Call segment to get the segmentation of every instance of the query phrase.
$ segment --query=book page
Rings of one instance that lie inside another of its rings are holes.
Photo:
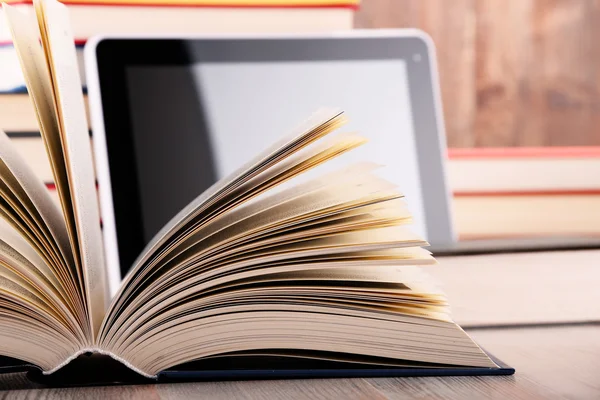
[[[30,97],[33,102],[41,134],[48,153],[56,185],[60,196],[64,215],[57,218],[66,221],[67,227],[71,222],[69,210],[64,207],[70,203],[68,184],[53,97],[50,79],[44,60],[43,52],[39,45],[36,32],[33,28],[36,22],[10,5],[2,4],[12,36],[15,48],[20,60]],[[4,159],[9,157],[15,161],[18,157],[11,156],[10,147],[7,143],[7,138],[2,141],[2,152],[0,156]],[[47,221],[55,226],[51,229],[61,229],[60,225],[66,224],[54,221],[56,217],[49,215],[53,212],[49,208],[42,205],[51,221]],[[66,253],[72,254],[71,245],[62,238],[58,238],[62,250]],[[21,163],[14,166],[20,171],[27,170]],[[41,197],[35,193],[34,197],[41,201]],[[73,269],[73,274],[77,277],[77,271]],[[32,190],[39,191],[31,185]],[[65,227],[65,233],[68,235]]]
[[[0,158],[21,187],[32,206],[42,219],[41,224],[44,224],[51,234],[63,258],[65,268],[69,268],[72,263],[73,257],[69,242],[65,221],[55,203],[49,194],[44,184],[29,167],[23,158],[19,155],[9,139],[4,132],[0,131]]]
[[[62,320],[71,331],[79,334],[79,339],[83,339],[83,333],[80,328],[81,324],[75,317],[71,310],[67,306],[67,302],[60,291],[60,285],[57,285],[54,276],[50,274],[46,275],[42,265],[38,268],[27,260],[27,243],[22,239],[20,241],[15,231],[5,242],[4,237],[0,240],[0,259],[4,267],[0,269],[0,276],[8,277],[21,287],[30,291],[37,293],[37,297],[43,306],[55,313],[57,319]],[[7,226],[0,223],[0,231],[3,235],[7,235]]]
[[[89,316],[92,329],[93,339],[98,331],[108,305],[109,297],[101,234],[99,209],[95,184],[95,177],[83,96],[77,60],[73,34],[71,30],[67,8],[54,0],[34,1],[42,39],[48,59],[53,86],[53,90],[57,106],[58,119],[71,196],[73,214],[75,218],[75,230],[78,246],[78,256],[82,270]]]
[[[82,275],[73,256],[73,249],[77,247],[76,238],[73,233],[75,225],[71,204],[71,197],[59,129],[57,116],[52,88],[52,84],[43,51],[39,44],[39,31],[35,29],[36,21],[12,6],[3,3],[3,9],[13,39],[13,43],[21,65],[29,95],[34,105],[40,130],[49,158],[63,213],[62,217],[65,221],[69,245],[67,253],[71,254],[70,259],[74,261],[68,264],[69,272],[77,284],[73,294],[79,303],[84,303],[84,292]],[[20,170],[24,170],[23,166],[18,166]]]
[[[201,210],[207,203],[237,184],[246,181],[254,175],[274,164],[282,154],[286,155],[300,147],[305,146],[335,129],[345,122],[341,111],[336,109],[324,109],[317,112],[297,127],[292,133],[273,145],[225,178],[218,181],[187,206],[159,231],[142,252],[139,258],[134,262],[134,266],[124,281],[126,282],[133,272],[153,255],[159,246],[167,241],[168,237],[176,231],[178,226],[183,224]]]
[[[445,297],[437,288],[432,287],[415,266],[436,263],[429,251],[419,248],[427,243],[404,226],[412,221],[410,213],[395,185],[371,173],[375,165],[367,163],[360,168],[349,168],[281,191],[273,190],[279,185],[362,144],[365,140],[355,135],[341,135],[313,145],[314,140],[332,131],[331,120],[324,119],[320,125],[271,153],[257,158],[254,163],[203,195],[171,231],[157,238],[156,247],[130,274],[106,317],[98,345],[148,377],[184,361],[242,351],[322,351],[396,359],[401,362],[436,363],[460,366],[495,366],[485,353],[451,320]]]
[[[147,262],[159,253],[161,246],[167,245],[184,225],[242,185],[266,171],[271,167],[331,132],[345,123],[345,118],[340,110],[333,109],[322,109],[314,114],[298,126],[289,134],[225,178],[217,182],[184,208],[161,229],[144,249],[125,277],[106,314],[111,314],[126,297],[132,283],[140,274],[146,266]],[[106,329],[111,322],[113,315],[104,321],[102,331]]]
[[[62,287],[62,283],[58,280],[55,273],[51,270],[47,264],[23,237],[7,222],[0,218],[0,242],[9,247],[19,254],[25,261],[21,264],[28,265],[29,270],[40,279],[49,282],[52,290],[60,294],[66,304],[68,296],[66,290]],[[27,276],[27,272],[19,272],[23,276]]]
[[[235,206],[250,200],[272,188],[294,177],[307,170],[325,162],[329,159],[340,155],[364,143],[365,139],[358,136],[344,134],[335,136],[332,140],[321,143],[309,152],[300,152],[277,164],[261,175],[242,184],[227,196],[222,198],[220,203],[216,210],[201,218],[209,219],[211,224],[218,218],[231,212],[235,212]],[[172,243],[166,249],[165,254],[170,254],[175,246],[180,247],[184,246],[189,237],[192,241],[197,240],[193,238],[192,232],[186,232],[176,243]],[[161,255],[155,255],[149,266],[164,262]],[[204,225],[201,220],[195,223],[200,227]],[[319,202],[313,202],[312,206],[318,207]],[[386,184],[377,181],[381,186]],[[197,231],[196,234],[204,235]],[[380,190],[384,188],[379,185]],[[274,196],[279,197],[279,193]]]
[[[246,285],[245,280],[250,279],[270,281],[268,277],[273,274],[288,274],[292,281],[297,274],[298,278],[312,270],[337,269],[340,276],[346,276],[349,268],[358,268],[366,272],[379,268],[387,270],[391,267],[404,266],[428,265],[436,263],[428,252],[418,247],[410,247],[402,249],[387,249],[375,251],[368,251],[328,254],[320,253],[314,250],[288,246],[296,252],[295,256],[304,257],[304,263],[291,262],[288,254],[260,255],[255,258],[228,262],[216,266],[207,271],[192,271],[188,268],[168,279],[161,279],[153,283],[132,301],[130,308],[134,313],[130,316],[132,321],[137,321],[147,315],[153,315],[169,308],[166,304],[180,304],[196,292],[208,293],[216,288],[220,291],[235,291],[237,287]],[[412,281],[410,287],[412,291],[420,290],[431,296],[431,291],[423,290],[423,284]],[[133,322],[124,336],[136,330],[139,326]],[[150,296],[146,295],[153,290],[158,294]]]
[[[82,345],[78,337],[73,334],[74,325],[64,319],[69,315],[44,298],[45,292],[39,291],[36,287],[9,268],[14,266],[19,261],[10,254],[10,249],[0,241],[0,253],[7,268],[0,269],[0,337],[0,354],[5,355],[32,362],[44,369],[53,368],[72,354]]]
[[[79,296],[85,304],[90,324],[88,328],[92,341],[103,317],[108,301],[108,295],[103,258],[99,213],[95,185],[91,151],[83,98],[73,39],[69,26],[68,14],[65,7],[55,1],[34,3],[40,30],[33,29],[36,23],[14,8],[3,5],[29,92],[33,100],[40,127],[49,155],[65,220],[73,259],[72,273],[78,282]],[[39,35],[45,47],[43,52],[38,43]]]
[[[17,152],[11,141],[4,133],[0,131],[0,182],[6,191],[0,197],[4,198],[8,207],[5,211],[10,215],[21,214],[21,221],[29,221],[28,227],[23,226],[12,226],[10,230],[1,228],[4,223],[7,229],[10,221],[15,225],[15,221],[10,218],[5,221],[0,221],[0,239],[12,238],[21,235],[23,241],[30,241],[25,253],[20,252],[48,278],[52,280],[54,286],[60,289],[65,302],[79,319],[83,327],[87,324],[87,320],[82,298],[78,288],[78,283],[72,270],[74,264],[65,223],[59,209],[41,180],[36,175],[21,156]]]

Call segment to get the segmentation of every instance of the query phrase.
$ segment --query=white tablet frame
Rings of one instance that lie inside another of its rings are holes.
[[[97,49],[99,45],[108,41],[133,40],[145,41],[171,39],[190,41],[240,41],[295,40],[319,41],[328,40],[356,40],[355,52],[368,51],[376,43],[384,41],[388,45],[393,44],[393,51],[403,53],[407,61],[417,61],[420,66],[411,73],[409,68],[408,82],[416,85],[420,90],[411,89],[411,97],[413,114],[421,116],[421,128],[417,130],[416,138],[419,166],[422,184],[427,236],[430,243],[435,246],[445,247],[454,244],[456,240],[451,210],[451,195],[447,183],[445,163],[447,154],[443,115],[435,48],[431,38],[422,31],[414,29],[400,29],[396,30],[357,30],[326,33],[304,34],[244,35],[239,34],[225,35],[155,35],[97,36],[89,39],[85,47],[85,63],[97,177],[99,186],[100,209],[103,223],[103,236],[110,291],[112,295],[118,290],[122,278],[111,182],[102,99],[98,66]]]

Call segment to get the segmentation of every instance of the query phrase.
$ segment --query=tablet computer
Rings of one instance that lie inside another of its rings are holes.
[[[414,217],[413,229],[435,245],[449,244],[455,241],[450,214],[450,200],[444,174],[445,141],[434,49],[429,38],[418,30],[357,31],[324,35],[199,37],[101,37],[90,40],[85,49],[86,69],[104,237],[111,287],[115,289],[145,245],[176,213],[218,179],[225,176],[275,141],[318,108],[332,106],[345,110],[350,118],[347,130],[359,132],[371,141],[339,161],[343,163],[367,159],[383,164],[380,174],[397,185],[404,194]],[[328,167],[336,168],[338,159]]]

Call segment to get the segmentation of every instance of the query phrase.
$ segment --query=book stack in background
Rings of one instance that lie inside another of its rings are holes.
[[[448,174],[449,184],[454,196],[454,217],[459,237],[463,239],[514,237],[577,236],[600,236],[600,147],[549,147],[545,148],[482,148],[449,150]]]
[[[69,10],[79,60],[83,91],[86,92],[86,83],[83,65],[83,48],[87,39],[98,34],[179,34],[244,33],[292,33],[337,31],[351,29],[353,25],[353,15],[361,0],[63,0]],[[40,137],[32,103],[28,96],[18,60],[10,39],[10,35],[3,12],[0,7],[0,129],[6,132],[35,171],[52,191],[53,186],[51,169]],[[33,2],[25,0],[2,0],[28,13],[33,13]]]

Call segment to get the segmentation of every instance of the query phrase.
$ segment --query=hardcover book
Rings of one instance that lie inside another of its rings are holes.
[[[162,380],[267,377],[509,374],[515,372],[489,356],[450,318],[448,302],[420,267],[435,263],[425,241],[409,230],[411,216],[399,190],[376,174],[377,165],[369,160],[293,184],[295,178],[366,142],[356,133],[337,133],[347,119],[343,111],[324,109],[309,117],[286,137],[207,190],[178,213],[148,244],[128,271],[117,293],[109,293],[89,136],[74,43],[65,6],[53,0],[35,1],[36,23],[7,4],[3,6],[49,158],[61,206],[50,198],[41,180],[30,170],[5,134],[0,135],[0,352],[7,357],[3,371],[34,369],[66,381],[124,381],[131,377]],[[103,378],[107,370],[119,375]]]
[[[537,238],[552,238],[576,246],[594,246],[600,231],[600,216],[596,211],[600,206],[600,147],[537,147],[450,149],[448,167],[449,182],[454,196],[453,203],[455,220],[460,239]]]
[[[99,34],[136,34],[143,33],[166,34],[176,32],[180,34],[189,34],[231,32],[318,32],[353,29],[353,15],[360,3],[356,0],[296,0],[292,1],[284,0],[215,0],[77,0],[62,2],[67,6],[71,19],[71,28],[76,38],[84,40]],[[7,3],[26,13],[33,14],[33,6],[31,0],[8,0]],[[10,41],[10,33],[0,23],[0,42]],[[0,10],[0,18],[4,19],[2,10]]]

